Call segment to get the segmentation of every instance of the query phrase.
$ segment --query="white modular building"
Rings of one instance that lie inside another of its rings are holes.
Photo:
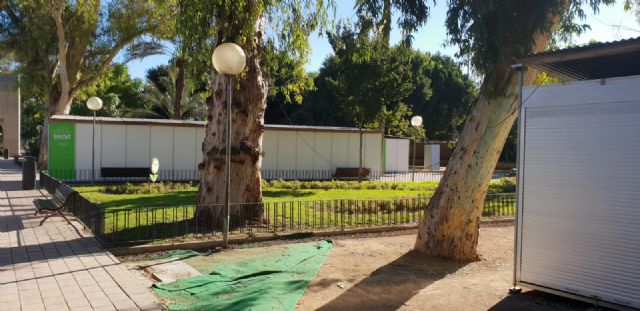
[[[640,308],[640,144],[640,39],[620,41],[533,55],[520,61],[525,66],[545,71],[568,82],[563,84],[525,87],[522,92],[519,125],[518,204],[514,269],[514,284],[562,295],[618,309]]]
[[[148,168],[152,158],[158,158],[160,162],[160,179],[185,180],[197,180],[197,166],[202,160],[201,146],[205,133],[205,122],[194,121],[97,117],[95,128],[95,142],[93,142],[93,118],[80,116],[52,116],[49,121],[49,172],[63,179],[90,180],[93,162],[95,178],[102,178],[101,174],[105,169],[124,168]],[[263,140],[264,156],[262,160],[262,172],[264,178],[306,178],[329,179],[337,167],[359,167],[359,132],[357,128],[310,126],[266,125]],[[381,131],[365,130],[363,137],[363,166],[379,172],[383,166],[383,135]],[[95,146],[95,154],[92,161],[92,146]]]

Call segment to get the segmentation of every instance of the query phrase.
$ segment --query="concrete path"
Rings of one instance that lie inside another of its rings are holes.
[[[34,216],[35,209],[32,203],[33,199],[43,197],[47,192],[38,190],[22,191],[20,170],[12,161],[0,160],[0,310],[161,310],[162,306],[152,292],[135,277],[111,254],[102,248],[89,232],[83,229],[79,222],[73,221],[74,225],[70,225],[60,217],[51,217],[42,226],[38,225],[43,216]]]

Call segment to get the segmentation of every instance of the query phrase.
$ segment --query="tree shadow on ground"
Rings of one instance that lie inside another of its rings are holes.
[[[413,251],[407,253],[390,263],[374,271],[367,277],[336,298],[318,309],[323,311],[334,310],[395,310],[399,308],[419,292],[434,282],[463,267],[468,263],[454,262],[438,258],[426,257],[422,254]]]
[[[512,294],[506,297],[490,308],[491,311],[508,311],[512,310],[529,311],[546,311],[559,310],[570,311],[587,310],[594,307],[592,305],[587,303],[564,297],[543,292],[535,290],[532,290],[516,294]],[[605,308],[601,308],[598,310],[610,310]]]

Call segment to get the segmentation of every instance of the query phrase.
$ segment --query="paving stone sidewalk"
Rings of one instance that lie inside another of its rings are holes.
[[[51,217],[42,226],[38,225],[43,216],[34,216],[35,210],[32,201],[45,195],[46,191],[35,190],[21,191],[21,176],[18,168],[10,161],[0,159],[0,310],[147,310],[163,310],[162,306],[156,296],[121,264],[118,259],[101,247],[89,232],[83,229],[77,221],[72,221],[73,225],[68,224],[62,217]]]

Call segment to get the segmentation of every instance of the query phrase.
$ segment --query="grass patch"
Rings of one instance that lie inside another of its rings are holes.
[[[263,196],[265,202],[338,200],[343,199],[361,200],[374,199],[390,199],[431,195],[437,186],[437,182],[422,182],[418,183],[406,182],[363,182],[361,186],[354,186],[352,182],[293,182],[279,182],[263,183]],[[196,185],[190,184],[175,184],[180,186],[159,183],[154,185],[146,184],[125,184],[110,186],[79,186],[73,187],[84,196],[93,201],[100,203],[105,209],[118,208],[157,207],[195,205],[198,189]]]
[[[268,231],[283,230],[344,228],[415,223],[423,216],[429,198],[438,186],[437,182],[347,182],[294,182],[277,181],[263,183],[263,190],[266,224],[254,229]],[[105,208],[103,238],[112,242],[125,241],[146,241],[210,233],[212,228],[204,227],[193,219],[198,189],[196,184],[158,184],[125,184],[110,186],[79,186],[75,187],[81,194]],[[486,218],[513,215],[515,208],[515,195],[487,197],[483,214]],[[514,185],[512,180],[501,180],[490,183],[489,193],[504,193],[509,191]]]

